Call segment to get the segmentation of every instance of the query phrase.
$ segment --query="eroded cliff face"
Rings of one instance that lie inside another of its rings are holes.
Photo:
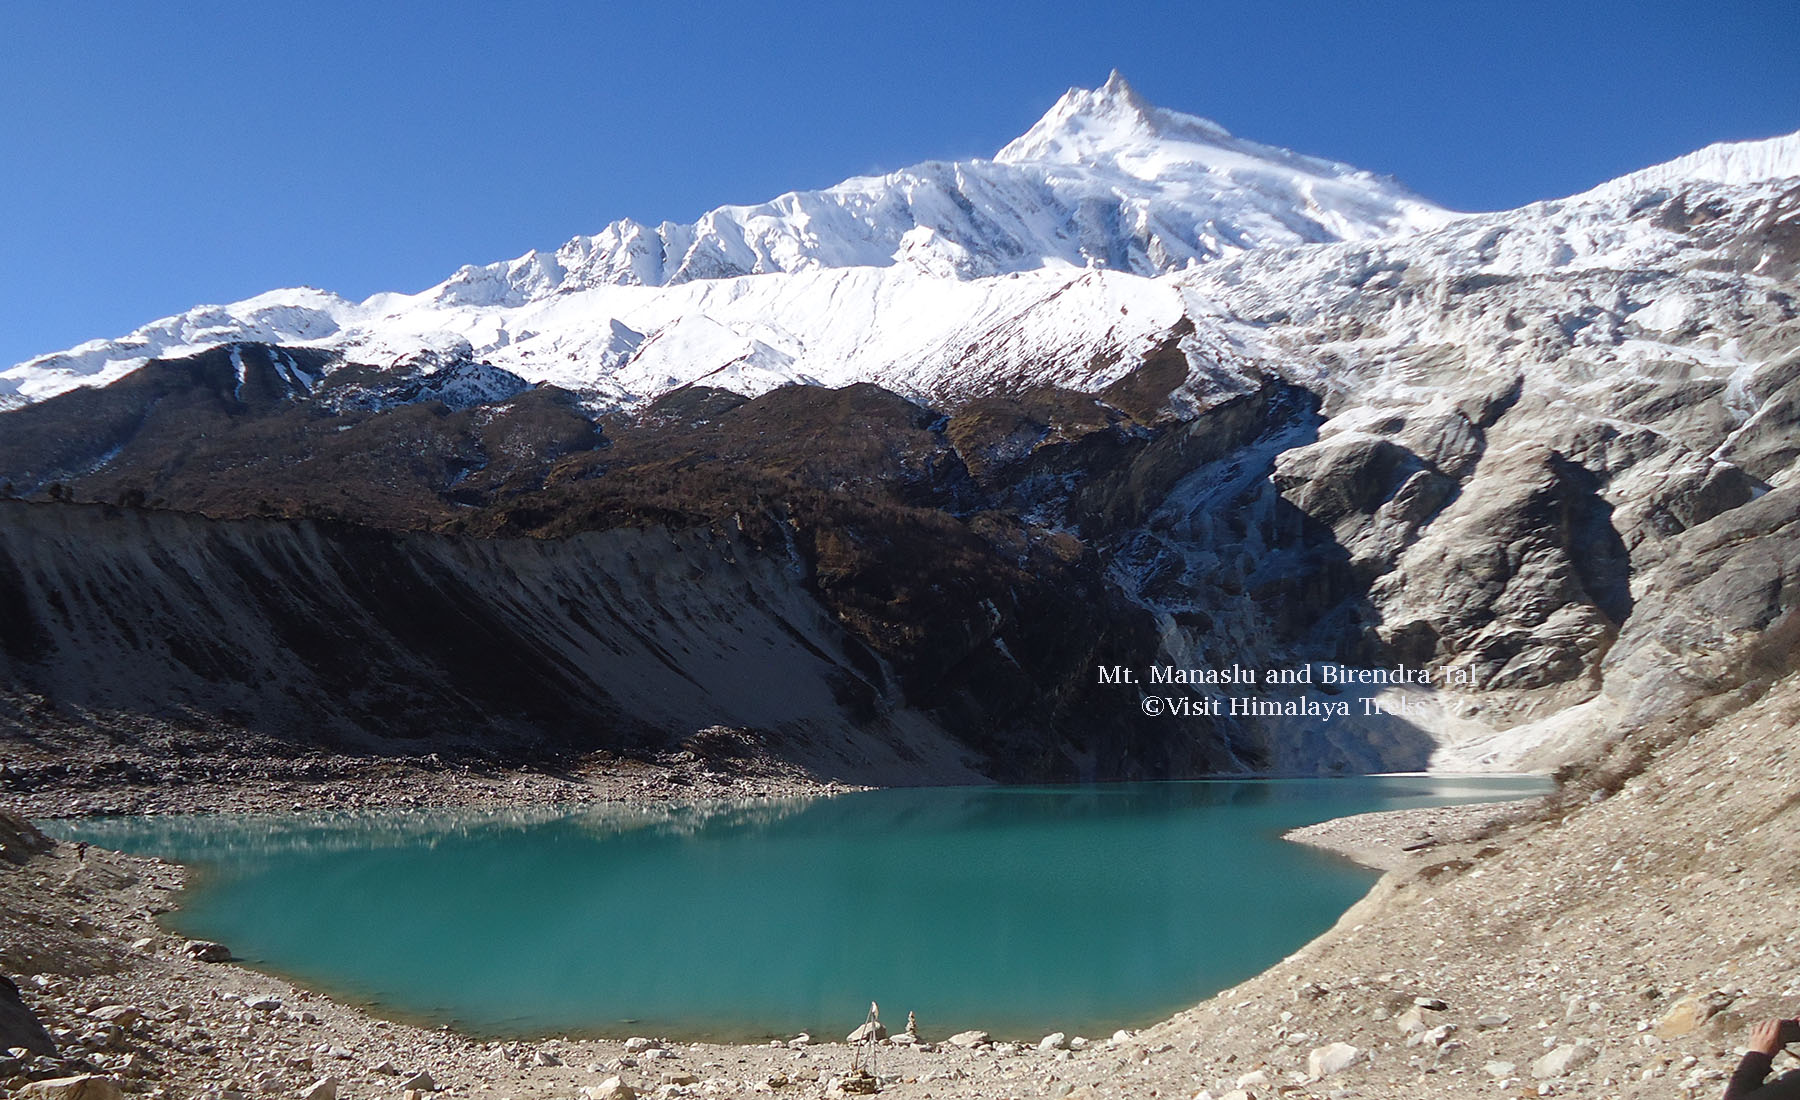
[[[825,614],[786,562],[703,532],[617,530],[560,540],[478,539],[364,530],[306,522],[222,521],[163,512],[8,503],[0,520],[1,649],[8,686],[40,695],[47,705],[104,716],[137,713],[180,727],[199,716],[280,739],[355,751],[435,751],[508,757],[597,748],[626,753],[664,748],[679,736],[714,724],[757,728],[827,770],[970,778],[969,754],[921,711],[906,706],[885,668]]]
[[[937,571],[924,561],[898,581],[877,576],[893,562],[821,535],[804,555],[791,543],[763,544],[712,528],[620,527],[559,537],[478,537],[376,530],[303,520],[235,520],[110,506],[0,502],[0,675],[5,681],[8,737],[28,737],[39,717],[81,722],[126,754],[243,751],[245,740],[308,749],[521,761],[604,751],[632,757],[671,751],[712,726],[751,731],[760,750],[840,781],[910,783],[1188,773],[1223,764],[1202,745],[1179,754],[1141,740],[1144,730],[1106,710],[1089,721],[1049,721],[1070,693],[1056,621],[1070,611],[1022,593],[1006,607],[981,593],[982,578],[948,560],[941,576],[972,588],[946,596],[942,628],[923,638],[906,592],[857,613],[855,604],[888,583],[926,586]],[[956,637],[958,599],[975,600],[982,632],[1041,630],[1009,649],[989,636]],[[1102,622],[1070,633],[1085,648],[1111,636]],[[987,669],[971,650],[999,651],[1013,675]],[[929,549],[953,555],[955,545],[937,536]]]

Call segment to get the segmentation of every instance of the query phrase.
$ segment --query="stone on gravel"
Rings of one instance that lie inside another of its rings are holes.
[[[1686,996],[1676,1001],[1667,1012],[1656,1023],[1654,1033],[1657,1038],[1666,1040],[1678,1038],[1690,1034],[1729,1004],[1731,999],[1723,993],[1713,992]]]
[[[1424,1021],[1424,1011],[1421,1007],[1414,1006],[1392,1021],[1397,1031],[1404,1035],[1426,1031],[1427,1027]]]
[[[300,1092],[298,1100],[336,1100],[339,1081],[335,1076],[326,1076]]]
[[[119,1083],[107,1077],[92,1075],[75,1076],[36,1081],[25,1086],[15,1094],[20,1100],[124,1100],[124,1093]]]
[[[631,1053],[639,1053],[660,1046],[658,1042],[645,1037],[629,1037],[624,1044],[625,1051]]]
[[[421,1070],[404,1081],[401,1086],[404,1090],[435,1091],[438,1087],[428,1071]]]
[[[1314,1049],[1307,1056],[1308,1075],[1316,1080],[1337,1073],[1353,1064],[1361,1055],[1359,1048],[1345,1042],[1336,1042]]]
[[[1532,1077],[1542,1080],[1564,1076],[1579,1067],[1595,1060],[1599,1052],[1589,1040],[1579,1040],[1574,1043],[1561,1044],[1533,1062],[1530,1068]]]
[[[90,1018],[119,1026],[127,1029],[142,1018],[143,1012],[135,1007],[124,1005],[107,1005],[90,1012]]]
[[[1442,1046],[1457,1029],[1455,1024],[1443,1024],[1425,1031],[1415,1033],[1406,1040],[1406,1046],[1424,1045],[1435,1048]]]
[[[968,1049],[991,1045],[992,1041],[990,1034],[980,1030],[968,1030],[951,1036],[949,1040],[950,1045]]]
[[[183,953],[189,957],[204,962],[226,962],[232,958],[230,949],[224,945],[208,941],[190,940],[183,946]]]
[[[860,1025],[846,1036],[846,1041],[852,1043],[860,1043],[872,1040],[879,1041],[888,1039],[888,1032],[885,1026],[878,1021],[871,1021]]]
[[[1516,1072],[1516,1064],[1508,1061],[1488,1061],[1483,1067],[1485,1072],[1496,1079],[1504,1079],[1514,1076]]]
[[[1039,1050],[1059,1050],[1068,1048],[1068,1038],[1064,1032],[1053,1032],[1043,1037],[1037,1045]]]
[[[633,1087],[624,1083],[619,1076],[612,1076],[602,1081],[599,1085],[583,1087],[580,1091],[585,1100],[635,1100],[637,1093]]]

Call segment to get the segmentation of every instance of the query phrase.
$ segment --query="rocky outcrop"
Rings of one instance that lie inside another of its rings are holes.
[[[57,1053],[57,1044],[22,999],[17,987],[10,978],[0,974],[0,1051],[22,1048],[30,1053],[54,1057]]]
[[[34,855],[50,850],[54,846],[53,842],[26,819],[6,808],[0,806],[0,859],[13,864],[24,864]]]

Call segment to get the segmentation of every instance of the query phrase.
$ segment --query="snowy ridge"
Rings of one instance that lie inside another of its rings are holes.
[[[1800,177],[1800,131],[1792,134],[1760,140],[1716,143],[1694,152],[1604,183],[1567,201],[1610,201],[1643,191],[1705,183],[1733,186]]]
[[[1112,280],[1081,282],[1084,269],[1148,277],[1273,245],[1372,239],[1447,223],[1456,217],[1389,181],[1344,165],[1234,138],[1209,120],[1149,106],[1117,73],[1097,90],[1072,89],[1033,127],[992,161],[932,162],[814,192],[793,192],[760,205],[720,207],[690,225],[615,222],[600,233],[501,263],[468,267],[420,294],[378,294],[359,304],[313,289],[273,291],[237,304],[201,307],[151,324],[117,341],[94,341],[0,371],[0,407],[43,399],[78,385],[104,385],[154,357],[185,354],[234,340],[327,347],[374,366],[460,346],[528,379],[590,391],[604,401],[630,404],[698,378],[755,392],[792,381],[841,382],[902,372],[895,384],[923,393],[934,389],[927,363],[947,367],[1002,333],[1010,358],[973,365],[998,378],[1022,364],[1141,341],[1144,318],[1176,319],[1165,306],[1133,314],[1129,298],[1170,302],[1174,291]],[[1037,303],[1071,286],[1104,288],[1106,323],[1049,316]]]
[[[751,274],[906,264],[940,277],[973,278],[1053,266],[1102,267],[1150,276],[1269,244],[1365,239],[1442,224],[1454,216],[1393,182],[1352,167],[1234,138],[1210,120],[1149,106],[1116,71],[1100,90],[1070,89],[1039,122],[990,161],[928,162],[878,177],[857,177],[821,191],[792,192],[760,205],[718,207],[692,224],[615,222],[598,234],[574,238],[553,253],[534,251],[509,262],[465,267],[433,292],[442,304],[516,305],[551,294],[609,285],[666,285]]]
[[[837,386],[864,380],[933,400],[1032,382],[1098,389],[1128,369],[1186,317],[1197,330],[1185,343],[1194,367],[1230,375],[1246,349],[1266,343],[1258,316],[1284,316],[1284,326],[1325,318],[1386,287],[1463,276],[1508,278],[1688,265],[1696,243],[1678,227],[1635,216],[1646,188],[1700,186],[1722,189],[1734,204],[1780,187],[1768,177],[1800,174],[1800,136],[1717,145],[1571,198],[1495,214],[1455,215],[1357,168],[1239,139],[1209,120],[1149,105],[1116,73],[1098,90],[1073,89],[992,161],[935,162],[749,206],[721,207],[689,225],[619,222],[556,250],[473,268],[417,294],[379,293],[358,304],[314,288],[281,290],[156,321],[119,340],[96,340],[0,371],[0,408],[41,400],[80,385],[104,385],[157,356],[178,356],[237,341],[333,350],[347,361],[401,371],[421,354],[479,359],[526,382],[566,386],[604,405],[634,407],[694,381],[754,394],[794,382]],[[1387,327],[1393,340],[1433,337],[1434,311],[1425,303]],[[1642,318],[1683,317],[1688,299],[1668,295]],[[1646,308],[1629,301],[1603,304],[1609,314]]]

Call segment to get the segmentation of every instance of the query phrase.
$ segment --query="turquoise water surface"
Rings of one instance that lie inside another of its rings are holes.
[[[82,820],[48,824],[60,836],[184,862],[197,870],[180,910],[165,919],[180,933],[226,942],[246,962],[397,1015],[493,1036],[644,1033],[691,1039],[758,1039],[806,1031],[837,1038],[860,1023],[871,999],[895,1022],[912,1010],[932,1035],[980,1026],[1001,1036],[1033,1039],[1050,1030],[1097,1035],[1159,1019],[1269,966],[1324,930],[1373,883],[1374,873],[1278,836],[1294,826],[1371,810],[1520,797],[1548,789],[1534,777],[1371,777],[1347,779],[1135,784],[1097,787],[898,789],[777,802],[493,813],[403,813],[284,816],[241,815]]]

